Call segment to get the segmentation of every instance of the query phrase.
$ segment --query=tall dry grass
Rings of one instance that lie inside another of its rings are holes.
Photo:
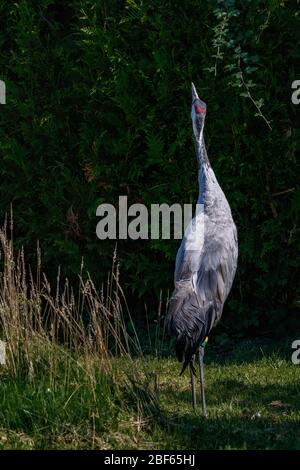
[[[0,338],[6,342],[6,370],[15,376],[22,372],[33,378],[35,371],[35,363],[40,361],[39,354],[48,362],[50,374],[54,371],[59,356],[73,354],[73,357],[80,357],[84,364],[91,363],[91,358],[96,358],[104,369],[109,369],[111,355],[120,355],[131,358],[131,354],[141,350],[139,343],[119,280],[119,268],[115,250],[113,258],[111,271],[108,275],[106,286],[102,285],[98,291],[88,272],[84,272],[84,264],[81,265],[81,271],[78,276],[78,287],[76,293],[67,279],[61,280],[59,269],[54,290],[42,269],[40,246],[37,246],[37,265],[35,273],[27,266],[23,249],[15,253],[13,243],[13,227],[6,222],[0,230],[0,260],[2,267],[0,274]],[[134,335],[128,335],[126,323],[131,322]],[[126,309],[126,322],[124,315]]]
[[[0,339],[6,342],[6,364],[1,366],[0,373],[2,377],[6,376],[6,388],[2,391],[4,407],[0,412],[6,430],[13,429],[29,432],[42,447],[52,445],[67,431],[74,447],[86,446],[93,448],[99,446],[104,428],[109,436],[111,426],[118,428],[119,416],[133,417],[135,423],[147,423],[150,416],[160,416],[156,375],[143,366],[142,351],[119,280],[119,267],[115,250],[112,261],[112,267],[105,283],[98,290],[82,262],[76,291],[67,279],[62,280],[58,269],[55,289],[50,283],[42,269],[41,250],[37,245],[37,266],[34,273],[26,262],[23,248],[15,253],[13,241],[13,225],[5,223],[0,231]],[[47,431],[44,437],[40,430],[45,426]],[[129,322],[133,333],[129,334],[127,328]],[[138,366],[133,358],[139,357]],[[24,407],[23,401],[30,402]]]

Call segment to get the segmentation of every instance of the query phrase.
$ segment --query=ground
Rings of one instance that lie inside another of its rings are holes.
[[[228,352],[214,353],[212,345],[207,347],[205,372],[208,419],[202,419],[200,405],[197,415],[192,410],[189,373],[179,377],[180,365],[171,357],[158,357],[148,356],[131,359],[125,357],[112,359],[111,367],[108,371],[100,370],[94,359],[90,366],[94,370],[92,388],[83,372],[78,373],[78,363],[68,367],[68,379],[61,363],[51,379],[36,367],[34,380],[25,376],[14,379],[2,369],[0,395],[0,449],[16,448],[29,449],[37,448],[88,449],[251,449],[300,449],[300,366],[293,365],[287,341],[284,345],[262,345],[258,343],[246,342]]]

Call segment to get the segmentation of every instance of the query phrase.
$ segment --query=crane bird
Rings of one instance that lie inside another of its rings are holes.
[[[203,360],[204,356],[204,348],[211,330],[220,320],[225,301],[230,291],[236,271],[238,254],[237,230],[233,220],[229,204],[217,180],[208,158],[203,136],[206,113],[206,104],[200,99],[192,82],[192,103],[191,114],[198,168],[199,192],[197,207],[203,208],[195,216],[187,227],[176,257],[175,274],[175,289],[170,299],[167,317],[167,327],[170,334],[176,336],[176,344],[175,349],[177,357],[180,362],[184,361],[180,376],[189,364],[191,376],[193,407],[196,412],[196,378],[195,360],[197,356],[199,363],[202,410],[203,417],[207,416],[206,409]]]

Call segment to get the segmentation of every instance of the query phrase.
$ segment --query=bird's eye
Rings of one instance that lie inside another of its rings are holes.
[[[195,105],[195,110],[196,114],[205,113],[206,113],[206,108],[204,107],[198,106],[200,105]]]

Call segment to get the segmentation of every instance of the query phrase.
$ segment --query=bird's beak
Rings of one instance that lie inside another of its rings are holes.
[[[193,104],[195,100],[198,99],[199,99],[196,89],[193,83],[191,83],[192,91],[192,102]]]

